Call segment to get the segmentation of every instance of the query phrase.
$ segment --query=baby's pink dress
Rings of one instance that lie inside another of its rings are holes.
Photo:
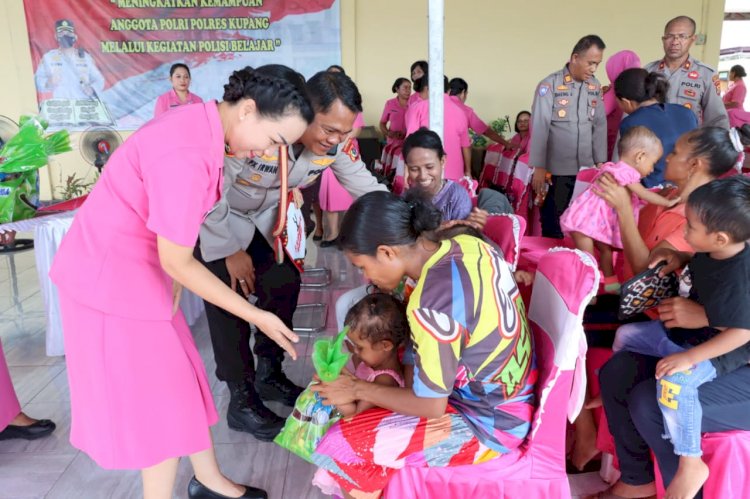
[[[638,171],[621,161],[616,163],[609,162],[604,164],[587,189],[571,203],[560,219],[560,224],[564,233],[579,232],[595,240],[609,245],[615,248],[622,249],[622,244],[618,219],[615,210],[608,205],[605,200],[599,197],[593,190],[599,177],[605,173],[610,173],[620,185],[624,186],[635,183],[640,182],[641,176]],[[631,194],[631,202],[637,222],[639,210],[643,203],[635,194]]]

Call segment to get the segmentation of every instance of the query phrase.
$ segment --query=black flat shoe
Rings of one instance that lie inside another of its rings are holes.
[[[322,235],[313,235],[313,241],[321,241],[323,237]]]
[[[336,239],[328,240],[324,240],[320,242],[320,247],[323,248],[333,247],[337,246],[338,242],[338,238],[334,238]]]
[[[0,434],[0,440],[18,439],[33,440],[44,437],[52,433],[56,427],[55,423],[46,419],[42,419],[28,426],[8,425]]]
[[[191,499],[229,499],[230,496],[226,496],[213,491],[208,488],[201,483],[193,476],[190,481],[188,487],[188,497]],[[239,498],[262,499],[267,499],[268,497],[266,491],[258,488],[243,485],[246,489],[245,493]]]

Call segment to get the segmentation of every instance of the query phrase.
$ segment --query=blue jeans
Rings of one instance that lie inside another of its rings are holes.
[[[716,378],[717,373],[711,362],[707,360],[694,365],[691,369],[663,377],[657,381],[657,402],[664,418],[665,433],[664,438],[671,440],[676,454],[681,456],[698,457],[702,455],[701,446],[701,432],[702,410],[698,395],[698,387]],[[613,347],[614,352],[622,350],[645,355],[663,357],[673,354],[684,352],[686,349],[676,344],[667,337],[666,329],[661,321],[653,321],[623,325],[617,331]]]

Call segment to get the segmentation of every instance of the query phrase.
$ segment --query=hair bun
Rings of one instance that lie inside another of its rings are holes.
[[[440,225],[442,221],[442,214],[438,208],[433,205],[430,195],[424,189],[418,188],[411,188],[405,194],[403,199],[409,207],[410,213],[410,225],[416,237],[424,233],[435,231]]]

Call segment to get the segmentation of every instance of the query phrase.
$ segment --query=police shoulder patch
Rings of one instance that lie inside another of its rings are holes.
[[[341,151],[346,154],[353,163],[359,160],[360,154],[359,149],[358,142],[356,138],[350,138],[347,143]]]
[[[550,92],[551,88],[550,84],[545,83],[541,83],[538,88],[538,94],[541,98],[545,96]]]

